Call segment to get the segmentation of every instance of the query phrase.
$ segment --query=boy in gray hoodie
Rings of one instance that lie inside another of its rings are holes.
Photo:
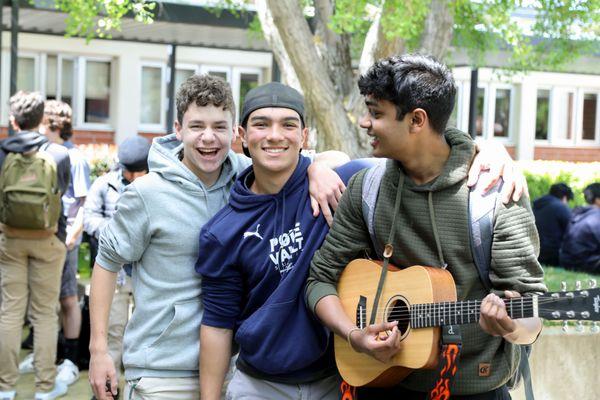
[[[107,348],[107,322],[117,274],[123,264],[132,264],[132,283],[136,307],[125,331],[123,359],[126,383],[125,399],[199,398],[198,370],[199,360],[199,331],[202,314],[200,279],[195,273],[194,266],[198,256],[198,239],[201,227],[228,202],[230,189],[238,174],[250,165],[250,159],[229,150],[234,137],[233,122],[235,109],[229,85],[223,79],[207,76],[191,76],[180,88],[177,95],[177,119],[174,134],[154,139],[148,158],[150,172],[127,187],[118,202],[118,212],[102,231],[91,286],[90,304],[91,312],[90,369],[89,378],[97,399],[111,399],[117,391],[117,381],[113,362]],[[309,177],[320,176],[311,193],[320,193],[319,204],[327,203],[328,194],[345,189],[325,171],[330,168],[316,161],[309,172]],[[333,164],[344,162],[348,158],[336,151],[316,157]],[[323,185],[335,188],[328,191]]]

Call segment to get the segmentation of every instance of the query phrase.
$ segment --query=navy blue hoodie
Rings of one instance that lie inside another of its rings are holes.
[[[539,198],[534,201],[532,210],[535,218],[535,223],[538,231],[540,242],[540,251],[538,259],[541,263],[559,266],[559,251],[571,217],[571,213],[568,207],[558,198],[549,194]]]
[[[307,169],[311,162],[301,155],[296,169],[281,191],[273,195],[257,195],[249,189],[253,175],[252,166],[243,172],[232,189],[229,203],[206,224],[200,234],[200,256],[195,270],[202,275],[202,296],[205,309],[202,321],[203,325],[233,330],[240,349],[238,368],[251,375],[276,382],[301,383],[319,379],[335,371],[328,332],[305,306],[304,289],[312,256],[322,243],[328,231],[328,226],[322,215],[316,218],[312,216],[308,185]],[[345,184],[356,171],[371,165],[369,160],[356,160],[341,166],[337,171]]]
[[[575,209],[560,251],[560,265],[565,268],[590,273],[600,274],[600,208],[591,206],[593,207],[584,207]]]

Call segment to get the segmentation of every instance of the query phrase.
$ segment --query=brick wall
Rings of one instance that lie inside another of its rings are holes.
[[[102,131],[80,130],[74,130],[72,139],[73,143],[78,144],[114,144],[114,131]],[[8,127],[0,127],[0,139],[4,138],[8,136]]]
[[[566,147],[544,146],[536,146],[534,150],[534,160],[556,160],[576,162],[596,162],[600,161],[600,147]]]

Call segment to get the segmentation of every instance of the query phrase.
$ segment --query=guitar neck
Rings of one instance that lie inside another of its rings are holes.
[[[410,323],[413,328],[423,328],[447,325],[457,325],[478,323],[480,315],[481,300],[467,300],[469,301],[449,302],[439,303],[417,304],[411,305],[410,312]],[[512,319],[516,319],[534,317],[538,317],[538,309],[537,296],[531,297],[523,297],[508,299],[504,299],[506,305],[507,313]]]

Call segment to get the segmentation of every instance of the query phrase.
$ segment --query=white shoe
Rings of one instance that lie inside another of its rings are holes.
[[[57,370],[56,381],[59,381],[67,386],[71,385],[78,380],[79,376],[79,370],[77,366],[70,360],[66,359],[61,364],[57,366]]]
[[[14,400],[16,395],[16,391],[12,390],[14,391],[0,391],[0,400]]]
[[[20,374],[24,374],[33,373],[34,371],[34,353],[32,352],[27,355],[19,365],[19,372]]]
[[[38,392],[35,393],[35,400],[52,400],[61,397],[66,394],[68,389],[66,384],[56,380],[53,389],[49,392],[42,393]]]

